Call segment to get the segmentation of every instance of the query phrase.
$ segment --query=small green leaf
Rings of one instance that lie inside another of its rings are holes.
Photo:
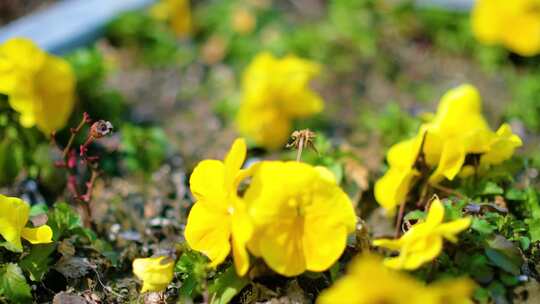
[[[33,205],[30,210],[29,216],[31,217],[46,213],[49,211],[47,210],[49,210],[47,205],[43,203],[41,203],[39,204]]]
[[[75,229],[83,226],[82,225],[81,220],[79,216],[68,204],[64,203],[57,203],[52,210],[48,213],[48,224],[53,231],[53,240],[59,240],[67,231]]]
[[[531,241],[534,242],[540,241],[540,219],[531,218],[525,220],[526,224],[528,225],[530,237]]]
[[[495,183],[490,181],[489,181],[484,184],[483,185],[479,194],[482,195],[500,195],[504,193],[504,190]]]
[[[506,192],[505,197],[507,200],[518,201],[525,201],[527,198],[527,193],[524,191],[518,189],[512,188]]]
[[[0,293],[6,297],[10,300],[15,303],[27,303],[31,302],[31,291],[30,287],[27,283],[22,271],[17,264],[11,263],[3,265],[0,269]]]
[[[216,277],[211,286],[210,284],[209,290],[211,294],[211,304],[226,304],[230,302],[249,282],[249,280],[245,278],[241,278],[237,276],[234,266],[230,266],[223,272]]]
[[[474,218],[472,223],[471,228],[476,231],[483,234],[491,234],[495,229],[496,228],[487,221],[484,219],[478,218]]]
[[[48,272],[50,264],[52,263],[52,259],[50,256],[55,250],[57,246],[53,243],[48,244],[39,244],[32,246],[31,252],[21,260],[19,264],[22,269],[30,274],[30,279],[33,281],[41,281],[46,273]]]
[[[405,221],[411,220],[415,220],[424,219],[425,217],[426,216],[424,211],[419,210],[415,210],[406,214],[404,218]]]
[[[175,266],[175,272],[180,274],[183,283],[179,291],[181,298],[187,297],[192,298],[200,292],[201,288],[200,284],[206,276],[206,269],[208,262],[207,257],[197,252],[191,250],[187,250],[179,258]]]

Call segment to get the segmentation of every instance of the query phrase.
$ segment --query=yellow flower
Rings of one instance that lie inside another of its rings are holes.
[[[232,18],[232,27],[234,31],[240,34],[245,35],[251,33],[254,29],[256,25],[256,19],[253,13],[249,10],[245,8],[238,8],[234,10]]]
[[[233,144],[224,161],[212,160],[204,160],[197,165],[190,179],[190,188],[197,201],[192,208],[189,214],[185,231],[185,238],[190,247],[205,254],[211,261],[211,266],[215,267],[224,261],[232,249],[236,270],[239,275],[244,275],[249,267],[249,256],[246,249],[246,244],[252,233],[252,226],[243,200],[237,196],[237,188],[238,184],[246,174],[246,170],[241,170],[246,154],[246,145],[244,139],[237,139]]]
[[[322,167],[314,167],[304,163],[294,162],[266,161],[259,164],[252,177],[252,183],[244,195],[255,227],[254,234],[248,245],[250,252],[257,256],[261,256],[270,268],[282,275],[291,276],[300,274],[306,270],[315,271],[324,271],[337,261],[346,247],[347,235],[355,230],[356,217],[350,199],[338,186],[332,173]]]
[[[434,259],[441,253],[444,238],[452,242],[457,242],[457,234],[468,228],[471,222],[471,218],[464,218],[445,223],[443,223],[444,215],[444,206],[437,197],[431,203],[425,222],[420,222],[412,226],[401,238],[396,240],[384,239],[375,240],[373,245],[401,251],[399,256],[391,258],[385,259],[385,265],[391,268],[413,270]]]
[[[420,174],[414,167],[421,145],[423,136],[417,136],[409,140],[403,141],[391,147],[388,152],[387,157],[389,168],[385,175],[375,183],[374,192],[376,200],[382,207],[386,209],[389,215],[393,215],[396,206],[405,201],[408,193],[414,181]]]
[[[17,252],[21,252],[22,250],[21,237],[33,244],[52,243],[52,230],[49,226],[45,225],[35,228],[31,228],[25,227],[29,219],[30,206],[27,203],[18,198],[5,196],[0,194],[0,210],[3,210],[0,214],[0,234],[7,243],[6,244],[8,249]]]
[[[43,133],[48,134],[65,126],[74,106],[74,99],[75,77],[70,65],[63,59],[46,53],[41,50],[30,40],[23,38],[13,38],[0,45],[0,93],[8,95],[10,106],[20,114],[20,123],[25,127],[37,126]]]
[[[414,164],[422,151],[427,169],[432,171],[428,181],[432,184],[436,184],[445,179],[452,180],[463,170],[467,155],[478,155],[480,159],[478,170],[485,171],[492,165],[499,164],[512,156],[516,148],[522,145],[521,139],[517,135],[513,134],[509,125],[503,124],[496,133],[490,129],[482,113],[480,92],[473,86],[466,84],[450,90],[442,97],[436,113],[432,117],[430,121],[422,125],[418,133],[414,138],[403,141],[391,147],[387,156],[389,168],[385,175],[375,183],[375,199],[392,215],[395,211],[395,207],[404,202],[410,190],[420,175]],[[471,172],[471,167],[465,166],[466,174],[460,176],[465,176]]]
[[[309,88],[309,82],[320,72],[319,64],[290,55],[280,59],[274,57],[271,53],[259,53],[243,73],[242,90],[242,99],[237,120],[237,125],[240,132],[254,141],[258,144],[270,149],[275,149],[280,147],[286,142],[292,127],[292,120],[296,118],[304,118],[323,111],[323,99]]]
[[[426,286],[409,275],[385,267],[380,257],[370,254],[364,254],[354,259],[349,268],[348,273],[328,289],[322,292],[317,300],[317,304],[339,304],[343,303],[354,304],[390,303],[395,304],[457,304],[472,303],[470,299],[474,285],[469,279],[458,279],[447,281],[442,284],[436,283],[430,286]]]
[[[192,20],[189,0],[162,0],[150,7],[150,14],[156,19],[163,21],[168,22],[174,33],[179,37],[185,37],[190,35],[192,31]]]
[[[169,257],[161,256],[160,257],[140,258],[134,260],[132,264],[133,272],[139,279],[143,281],[141,292],[142,293],[149,291],[161,291],[165,289],[173,279],[174,260]]]
[[[536,0],[476,0],[471,16],[473,33],[480,42],[490,45],[500,44],[520,55],[525,56],[532,56],[540,53],[540,1]]]
[[[435,283],[429,286],[435,296],[436,302],[434,303],[447,304],[473,304],[471,297],[474,291],[475,285],[473,281],[468,278],[460,278],[456,279],[447,279]]]

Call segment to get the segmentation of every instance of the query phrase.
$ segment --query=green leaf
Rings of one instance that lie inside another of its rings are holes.
[[[29,216],[31,217],[46,213],[49,211],[48,207],[45,203],[41,203],[39,204],[33,205],[30,210]]]
[[[540,205],[536,191],[533,187],[529,187],[528,189],[527,187],[527,202],[531,213],[531,217],[534,219],[540,219]]]
[[[526,192],[518,189],[512,188],[506,192],[505,197],[508,200],[519,201],[523,201],[527,200],[527,196],[528,197]]]
[[[64,203],[56,203],[52,211],[49,212],[48,219],[48,224],[53,231],[53,239],[57,241],[67,232],[74,229],[78,228],[82,226],[81,220],[79,216],[68,204]]]
[[[487,243],[489,248],[485,248],[485,252],[490,261],[495,265],[511,274],[515,275],[519,275],[520,271],[523,261],[521,254],[519,250],[512,242],[500,235],[497,235],[491,239]]]
[[[496,228],[487,221],[485,219],[475,218],[474,218],[472,223],[471,228],[476,231],[483,234],[491,234],[495,229]]]
[[[187,297],[192,298],[200,292],[201,288],[201,283],[206,276],[206,269],[208,262],[208,258],[200,253],[191,250],[187,250],[179,258],[175,266],[175,272],[180,274],[183,283],[179,291],[181,298]]]
[[[403,221],[424,219],[426,215],[424,211],[419,210],[415,210],[406,214]]]
[[[484,184],[483,184],[479,194],[482,195],[500,195],[504,193],[504,190],[495,183],[490,181],[489,181]]]
[[[11,263],[3,265],[0,269],[0,293],[6,297],[10,300],[15,303],[30,303],[32,298],[30,286],[27,283],[22,271],[17,264]]]
[[[525,221],[528,226],[529,229],[530,239],[533,243],[534,242],[540,241],[540,219],[526,219]]]
[[[30,274],[30,279],[33,281],[41,281],[46,273],[47,273],[52,262],[51,254],[56,250],[56,246],[53,242],[49,244],[37,244],[32,247],[29,254],[24,257],[19,263],[19,264],[22,269]]]
[[[233,265],[231,265],[223,272],[216,277],[213,282],[209,289],[211,296],[210,304],[226,304],[230,302],[249,282],[249,280],[245,278],[241,278],[237,276],[235,269]]]

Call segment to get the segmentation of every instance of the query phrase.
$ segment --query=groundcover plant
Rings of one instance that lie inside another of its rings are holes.
[[[26,36],[0,41],[0,303],[396,303],[540,303],[540,206],[538,189],[540,126],[540,2],[535,0],[477,0],[468,11],[404,0],[298,1],[245,0],[221,1],[162,0],[147,8],[120,14],[107,24],[103,36],[93,43],[61,55],[48,53]],[[18,12],[1,20],[17,18]]]

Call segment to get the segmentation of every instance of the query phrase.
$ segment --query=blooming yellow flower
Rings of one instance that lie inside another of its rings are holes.
[[[190,178],[190,188],[197,201],[192,208],[189,214],[185,231],[185,238],[190,247],[205,254],[211,261],[211,266],[215,267],[224,261],[232,249],[236,270],[239,275],[244,275],[249,267],[249,256],[246,249],[246,244],[252,233],[252,226],[244,202],[237,194],[237,186],[247,171],[241,169],[246,156],[246,145],[244,139],[237,139],[233,144],[224,161],[212,160],[204,160],[197,165]]]
[[[540,53],[540,1],[536,0],[476,0],[472,13],[472,28],[475,36],[480,42],[491,45],[500,44],[520,55],[525,56],[532,56]]]
[[[74,99],[75,77],[70,65],[63,59],[48,54],[39,49],[32,41],[24,38],[13,38],[0,45],[0,93],[8,95],[10,106],[20,114],[20,123],[25,127],[37,126],[43,133],[48,134],[65,126],[74,106]]]
[[[298,275],[306,270],[315,271],[324,271],[337,261],[346,247],[347,235],[355,230],[356,217],[350,199],[338,186],[332,173],[322,167],[314,167],[304,163],[294,162],[266,161],[259,164],[253,175],[251,184],[244,196],[255,227],[254,234],[248,245],[250,252],[257,256],[261,256],[270,268],[280,274],[287,276]]]
[[[339,304],[343,303],[356,304],[386,303],[393,304],[457,304],[472,303],[470,299],[474,285],[469,279],[456,279],[427,286],[408,275],[385,267],[380,257],[370,254],[364,254],[354,259],[349,267],[348,273],[328,289],[322,292],[317,300],[317,304]]]
[[[286,142],[292,127],[292,120],[296,118],[304,118],[323,111],[323,99],[308,87],[313,77],[319,74],[320,69],[319,64],[290,55],[283,58],[275,58],[272,54],[264,52],[257,55],[244,72],[242,83],[242,99],[237,119],[237,125],[240,132],[266,148],[275,149],[280,147]]]
[[[445,223],[443,223],[444,215],[444,206],[437,197],[431,203],[426,220],[413,225],[401,238],[396,240],[384,239],[379,239],[374,241],[374,245],[400,251],[399,256],[391,258],[385,259],[385,265],[391,268],[413,270],[418,268],[427,262],[431,261],[439,255],[442,249],[444,238],[452,242],[457,242],[457,234],[469,227],[471,222],[471,218],[464,218]]]
[[[139,279],[143,281],[141,292],[142,293],[149,291],[161,291],[165,289],[173,279],[174,260],[170,257],[160,256],[161,257],[139,258],[134,260],[132,264],[133,272]]]
[[[155,18],[169,23],[170,26],[174,33],[179,37],[185,37],[190,35],[192,31],[192,20],[189,0],[162,0],[150,7],[150,14]]]
[[[460,171],[464,163],[467,154],[476,154],[481,155],[481,163],[485,168],[492,164],[498,164],[512,156],[516,148],[522,145],[520,138],[513,134],[509,125],[503,124],[497,132],[493,132],[490,128],[482,114],[481,99],[479,92],[474,86],[466,84],[448,91],[442,98],[433,121],[426,125],[427,133],[426,143],[423,151],[426,155],[426,160],[429,165],[436,168],[429,181],[436,183],[445,178],[452,180]]]
[[[49,226],[45,225],[35,228],[30,228],[26,227],[29,217],[30,208],[28,204],[19,198],[5,196],[0,194],[0,210],[3,210],[0,214],[0,234],[6,242],[7,248],[18,253],[22,251],[21,237],[33,244],[52,243],[52,230]]]
[[[441,99],[437,111],[432,117],[430,121],[422,125],[417,135],[411,139],[400,142],[390,148],[387,157],[389,168],[385,175],[375,183],[375,199],[392,215],[395,211],[395,207],[404,202],[410,190],[420,174],[415,166],[415,162],[422,152],[427,170],[432,170],[429,180],[430,184],[436,184],[445,179],[452,180],[463,170],[467,155],[478,155],[480,160],[477,168],[479,172],[487,170],[489,166],[499,164],[512,156],[516,148],[522,145],[521,139],[513,133],[509,125],[504,123],[495,133],[491,130],[482,114],[481,99],[479,92],[474,86],[466,84],[448,91]],[[468,166],[467,173],[471,171]]]

